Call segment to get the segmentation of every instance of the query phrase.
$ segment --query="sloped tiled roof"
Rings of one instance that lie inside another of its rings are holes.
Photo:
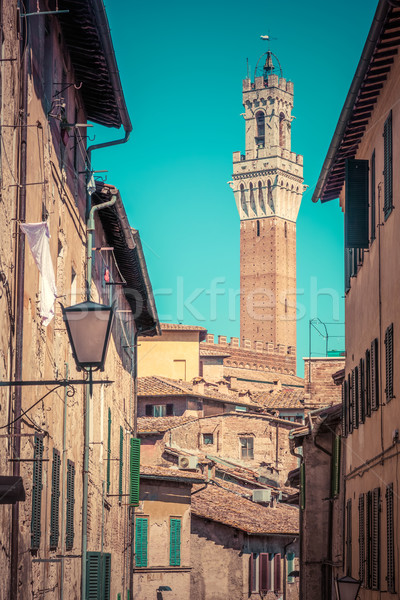
[[[223,358],[228,357],[231,355],[226,351],[221,350],[219,349],[205,348],[201,347],[204,345],[200,345],[200,357],[218,357]]]
[[[162,417],[138,417],[137,423],[138,425],[138,433],[152,432],[156,432],[163,433],[174,427],[185,424],[186,423],[197,418],[193,416],[166,416]]]
[[[262,384],[273,383],[278,380],[281,382],[283,386],[289,386],[304,387],[304,379],[300,377],[293,375],[269,371],[263,371],[238,367],[234,367],[224,366],[224,376],[230,376],[241,380],[245,380],[251,382],[261,382]]]
[[[297,535],[299,531],[299,510],[295,507],[279,503],[274,508],[262,506],[232,492],[222,489],[214,484],[210,484],[202,490],[200,485],[194,485],[192,495],[192,513],[200,517],[218,522],[241,530],[251,534],[290,534]]]
[[[189,325],[169,323],[161,323],[160,325],[162,331],[196,331],[200,333],[200,341],[203,341],[205,338],[207,333],[207,329],[201,326]]]
[[[253,397],[259,405],[266,409],[304,409],[304,392],[302,389],[294,388],[288,388],[280,390],[273,389],[267,392],[256,393]]]
[[[204,481],[205,477],[201,473],[193,471],[188,471],[175,468],[171,467],[153,466],[143,466],[143,464],[140,468],[140,476],[144,478],[176,479]]]

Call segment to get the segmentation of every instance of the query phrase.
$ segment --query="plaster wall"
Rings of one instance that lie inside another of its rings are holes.
[[[182,379],[188,381],[199,376],[199,331],[175,331],[163,330],[161,336],[156,339],[139,338],[138,342],[139,346],[138,351],[138,377],[157,375],[174,379]]]

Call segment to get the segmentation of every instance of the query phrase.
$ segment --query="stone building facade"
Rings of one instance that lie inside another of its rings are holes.
[[[231,184],[240,218],[241,305],[240,309],[241,345],[247,340],[252,344],[259,343],[265,350],[270,343],[275,348],[281,345],[294,350],[294,365],[296,342],[296,221],[303,191],[303,158],[291,151],[291,134],[293,99],[293,83],[283,78],[279,60],[269,51],[259,59],[253,82],[249,77],[243,81],[243,101],[246,130],[245,154],[233,152],[233,180]]]
[[[135,358],[131,350],[137,333],[154,335],[159,328],[139,235],[131,231],[119,192],[111,186],[91,185],[93,149],[87,147],[87,120],[112,128],[125,128],[121,141],[128,139],[131,128],[102,0],[91,2],[40,2],[40,10],[48,14],[23,16],[39,9],[34,1],[1,3],[2,46],[1,81],[2,87],[0,241],[0,381],[14,383],[13,387],[0,387],[0,477],[21,477],[26,500],[0,506],[0,600],[24,600],[29,597],[66,598],[97,597],[89,581],[100,555],[106,556],[102,580],[94,585],[105,585],[104,600],[121,594],[125,599],[130,585],[129,556],[126,551],[126,536],[130,535],[130,508],[122,499],[127,492],[130,472],[129,443],[134,434],[133,381]],[[93,396],[83,381],[87,374],[77,370],[60,308],[85,301],[88,287],[92,300],[105,304],[115,301],[115,316],[104,373],[94,374]],[[43,223],[46,227],[45,245],[49,243],[48,270],[39,271],[21,225]],[[107,223],[95,216],[92,280],[88,286],[87,253],[87,213],[92,205],[114,200],[107,214]],[[50,262],[54,271],[54,317],[44,312]],[[132,301],[133,291],[141,298],[142,310],[138,312]],[[112,284],[122,275],[132,291]],[[98,249],[114,247],[113,256]],[[20,381],[38,385],[19,386]]]

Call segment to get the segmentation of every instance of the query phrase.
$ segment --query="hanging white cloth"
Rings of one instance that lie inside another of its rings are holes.
[[[40,272],[41,276],[40,303],[40,314],[42,318],[43,325],[47,326],[51,321],[54,316],[54,304],[57,294],[54,271],[51,257],[49,240],[50,236],[49,230],[47,222],[41,222],[42,223],[21,224],[20,227],[25,234],[31,251],[36,264]]]

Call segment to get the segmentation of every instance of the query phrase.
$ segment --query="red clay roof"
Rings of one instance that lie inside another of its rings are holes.
[[[168,430],[172,428],[183,424],[197,418],[193,416],[188,417],[182,416],[167,416],[163,417],[138,417],[137,424],[138,422],[138,432],[142,434],[146,432],[156,432],[163,433]]]
[[[279,409],[304,409],[304,402],[301,401],[304,399],[304,393],[303,389],[293,389],[288,388],[280,390],[273,389],[268,392],[257,393],[254,397],[255,401],[261,406],[266,409],[270,409],[274,408]]]
[[[189,325],[169,323],[161,323],[160,325],[162,331],[198,331],[200,334],[200,341],[203,341],[206,337],[207,333],[207,329],[201,326]]]
[[[140,465],[140,476],[144,478],[178,479],[189,480],[204,481],[205,477],[201,473],[194,471],[187,471],[171,467],[153,466],[148,466]]]
[[[200,517],[218,522],[241,530],[251,534],[265,535],[274,534],[289,534],[297,535],[299,531],[299,511],[297,507],[279,503],[274,508],[262,506],[232,492],[222,489],[214,484],[210,484],[202,490],[200,485],[194,485],[192,493],[192,513]]]

